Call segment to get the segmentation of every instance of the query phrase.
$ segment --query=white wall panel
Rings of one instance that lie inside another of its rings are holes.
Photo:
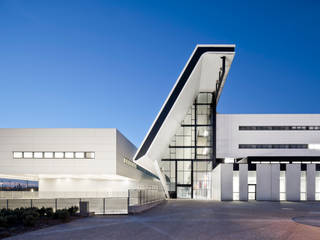
[[[247,201],[248,199],[248,164],[239,164],[239,200],[242,201]]]
[[[212,199],[217,201],[221,201],[221,164],[217,166],[212,170],[212,177],[211,175],[212,183]]]
[[[233,200],[233,164],[220,164],[221,166],[221,200],[227,200],[225,201]]]
[[[271,199],[273,201],[279,201],[280,199],[280,164],[271,164]]]
[[[316,168],[315,164],[307,164],[307,183],[307,200],[310,201],[314,201],[315,199],[315,184],[316,172]]]
[[[300,201],[300,187],[301,169],[301,165],[299,164],[286,164],[286,200],[289,201]]]
[[[257,164],[256,167],[256,176],[257,180],[256,191],[256,199],[259,200],[271,200],[272,185],[271,184],[271,165],[269,164]]]

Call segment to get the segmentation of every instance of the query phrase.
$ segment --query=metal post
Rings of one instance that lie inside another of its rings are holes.
[[[107,199],[103,198],[103,214],[105,214],[105,206],[106,208],[105,204],[105,200]]]
[[[216,105],[217,93],[213,92],[212,102],[211,107],[211,120],[212,128],[211,126],[212,134],[212,154],[212,168],[215,168],[216,164],[217,166],[216,157]]]
[[[8,210],[9,202],[9,200],[7,198],[6,205],[7,210]]]
[[[194,123],[194,142],[195,146],[194,157],[194,161],[191,160],[191,199],[193,199],[193,191],[194,171],[194,166],[193,162],[197,160],[197,97],[194,102],[194,112],[195,116]]]
[[[33,203],[31,198],[30,200],[31,208],[33,207]]]
[[[57,211],[57,199],[55,199],[55,211]]]
[[[127,210],[129,214],[130,199],[130,189],[128,189],[128,193],[127,202]]]

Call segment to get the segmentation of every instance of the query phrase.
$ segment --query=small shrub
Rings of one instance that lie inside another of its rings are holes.
[[[75,216],[79,208],[77,206],[73,206],[69,208],[68,211],[70,215],[71,216]]]
[[[3,216],[0,216],[0,227],[5,227],[3,228],[7,227],[7,218]]]
[[[4,208],[0,211],[0,215],[3,216],[14,215],[14,211],[10,209],[6,209]]]
[[[46,214],[46,209],[47,208],[43,207],[39,209],[38,208],[38,212],[40,216],[40,217],[44,217]]]
[[[25,208],[21,207],[22,208],[18,208],[14,209],[13,214],[14,212],[14,214],[18,219],[18,221],[23,218],[24,214]]]
[[[56,219],[60,219],[64,221],[65,221],[69,220],[70,216],[70,215],[67,209],[62,209],[64,210],[57,210],[54,214],[54,218]]]
[[[26,215],[23,221],[24,226],[29,227],[34,227],[36,223],[37,219],[32,215]]]
[[[48,218],[52,218],[54,214],[53,211],[53,209],[51,208],[46,208],[45,210],[45,214]]]
[[[7,224],[10,226],[14,226],[18,224],[18,217],[15,215],[11,215],[7,216]]]
[[[29,215],[31,215],[36,219],[38,219],[40,215],[38,212],[37,208],[26,208],[23,214],[23,216],[24,218]]]

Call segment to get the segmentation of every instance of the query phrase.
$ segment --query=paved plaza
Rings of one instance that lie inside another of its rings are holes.
[[[221,239],[295,239],[299,240],[304,239],[320,239],[320,203],[316,202],[224,202],[184,200],[170,200],[165,203],[153,209],[141,214],[125,216],[99,216],[82,219],[13,237],[7,239],[35,240],[40,239],[47,240],[60,239],[58,240],[75,239],[75,240],[88,239],[92,240],[99,239],[122,239],[161,240],[168,239],[172,240]]]

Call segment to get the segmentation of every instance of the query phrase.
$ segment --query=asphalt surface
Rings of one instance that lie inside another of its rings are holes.
[[[184,200],[171,200],[142,214],[125,216],[99,216],[81,219],[65,224],[63,224],[16,236],[8,239],[22,240],[35,240],[39,239],[48,240],[56,239],[61,240],[71,239],[80,240],[110,239],[161,240],[168,239],[173,240],[222,239],[226,240],[231,239],[295,239],[299,240],[304,239],[320,239],[320,207],[320,203],[316,202],[250,202],[222,202],[206,201]]]

